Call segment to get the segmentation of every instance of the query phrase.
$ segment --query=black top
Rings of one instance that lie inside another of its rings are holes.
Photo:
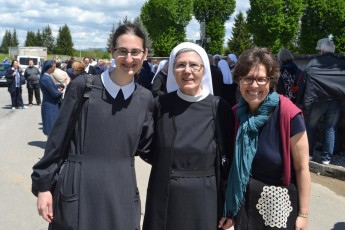
[[[252,167],[252,176],[256,179],[268,184],[277,185],[281,185],[282,178],[283,174],[283,158],[282,145],[279,124],[280,121],[279,116],[279,110],[280,106],[278,105],[273,112],[269,118],[267,122],[260,131],[259,135],[258,146],[256,154],[253,160]],[[298,114],[292,119],[291,124],[290,137],[295,135],[306,130],[304,120],[301,114]],[[291,169],[292,181],[294,181],[294,170]]]
[[[154,97],[160,96],[166,94],[167,92],[166,84],[167,80],[167,75],[161,71],[160,71],[154,79],[152,84],[151,89],[152,92]]]

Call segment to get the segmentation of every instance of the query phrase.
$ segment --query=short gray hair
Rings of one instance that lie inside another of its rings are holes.
[[[322,51],[326,53],[335,53],[335,46],[333,42],[334,41],[327,40],[329,41],[326,41],[322,42],[321,47],[321,51]]]
[[[288,61],[293,61],[294,59],[294,58],[291,52],[287,49],[283,48],[284,49],[281,49],[277,55],[277,59],[279,63],[284,63]]]

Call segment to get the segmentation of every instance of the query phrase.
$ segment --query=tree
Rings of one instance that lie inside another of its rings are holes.
[[[248,31],[247,24],[246,20],[242,12],[238,12],[240,13],[235,17],[234,24],[232,31],[232,39],[228,39],[227,46],[228,44],[228,49],[226,53],[233,53],[237,55],[237,56],[241,54],[244,50],[249,49],[252,45],[251,35]]]
[[[13,47],[17,47],[19,45],[19,41],[17,36],[16,29],[13,29],[13,33],[11,37],[11,42],[10,46]]]
[[[152,45],[154,52],[155,56],[168,56],[173,48],[178,44],[185,41],[186,35],[186,27],[191,19],[192,17],[192,1],[178,0],[164,1],[166,0],[147,0],[141,9],[141,13],[140,17],[143,23],[149,34],[149,36],[152,41]]]
[[[2,41],[0,48],[0,49],[2,53],[6,53],[10,52],[8,50],[9,47],[15,47],[19,45],[19,43],[16,31],[17,30],[13,29],[13,32],[6,30],[4,35]]]
[[[60,26],[58,33],[58,35],[56,41],[56,46],[55,51],[57,54],[73,56],[73,44],[72,39],[69,28],[66,23],[62,28]]]
[[[11,39],[12,36],[10,31],[6,30],[2,40],[1,47],[1,52],[4,53],[8,53],[8,47],[12,46],[11,45],[11,41],[12,37]]]
[[[345,9],[345,2],[342,0],[306,0],[307,7],[304,12],[301,23],[301,30],[299,39],[302,52],[307,53],[315,53],[315,47],[318,40],[333,35],[337,50],[337,52],[345,52]]]
[[[48,54],[52,53],[53,52],[55,47],[54,46],[54,40],[55,40],[52,34],[52,32],[50,27],[48,24],[42,31],[42,45],[43,47],[47,47]]]
[[[206,51],[213,54],[218,53],[223,53],[223,48],[225,33],[225,22],[230,19],[231,16],[234,11],[235,7],[235,0],[215,0],[211,1],[207,0],[194,0],[193,8],[193,12],[196,19],[199,23],[205,23],[205,34],[206,38],[210,38],[211,40],[209,44],[206,44]]]
[[[26,39],[24,45],[25,46],[35,46],[37,45],[36,36],[34,32],[32,31],[28,31],[27,34]]]
[[[39,29],[38,28],[36,35],[36,46],[43,46],[43,38],[41,33]]]
[[[302,16],[304,5],[302,0],[250,0],[251,8],[247,12],[247,16],[248,30],[252,33],[254,44],[258,46],[264,46],[269,48],[276,53],[283,47],[287,48],[291,48],[295,41],[295,39],[298,33],[300,16]]]
[[[111,52],[112,44],[112,39],[117,27],[115,27],[114,23],[112,26],[111,32],[109,34],[107,41],[107,48],[108,52]]]

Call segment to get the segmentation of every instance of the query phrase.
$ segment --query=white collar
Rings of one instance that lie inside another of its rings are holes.
[[[182,99],[189,102],[197,102],[202,100],[206,98],[210,93],[207,89],[203,89],[201,93],[197,95],[193,96],[187,95],[181,92],[179,88],[177,91],[177,95]]]
[[[122,86],[120,86],[113,82],[110,77],[109,73],[116,69],[114,68],[116,67],[108,67],[101,75],[101,79],[104,85],[104,86],[110,95],[114,98],[116,98],[117,95],[120,89],[121,89],[124,95],[124,99],[127,100],[133,93],[135,89],[135,87],[134,78],[129,84]]]

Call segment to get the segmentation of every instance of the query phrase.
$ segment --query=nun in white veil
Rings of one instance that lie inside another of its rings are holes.
[[[168,64],[168,60],[164,60],[160,61],[156,72],[152,80],[151,84],[151,90],[154,97],[160,96],[166,94],[167,92],[166,86],[167,78],[167,74],[168,70],[167,67],[169,63]]]
[[[156,98],[154,114],[155,129],[152,153],[145,160],[152,165],[147,196],[143,230],[180,229],[197,229],[212,230],[217,229],[219,221],[223,215],[225,181],[223,179],[227,177],[227,172],[221,170],[221,156],[228,156],[232,159],[231,152],[233,148],[231,141],[216,141],[215,136],[223,140],[230,140],[233,135],[233,115],[231,109],[225,101],[213,95],[212,81],[208,56],[203,48],[193,43],[185,42],[176,46],[172,51],[170,56],[167,83],[167,94]]]

